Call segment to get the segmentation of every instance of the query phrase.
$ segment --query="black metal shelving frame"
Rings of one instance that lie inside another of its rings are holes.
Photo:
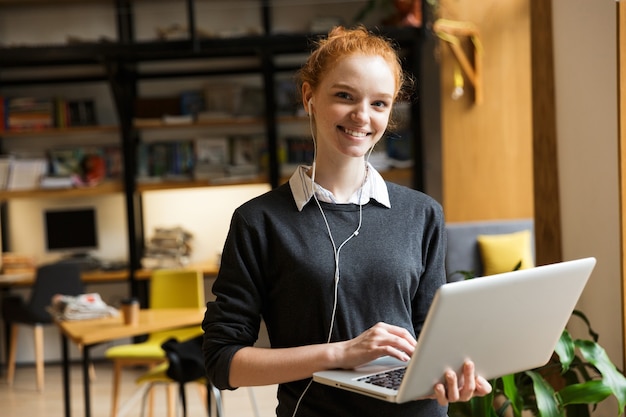
[[[124,187],[129,249],[129,278],[131,294],[146,300],[145,289],[135,277],[134,271],[140,268],[140,260],[144,245],[141,194],[137,191],[136,176],[136,151],[140,135],[132,124],[138,82],[142,80],[173,77],[192,77],[242,73],[261,74],[265,96],[265,131],[269,153],[269,183],[276,188],[280,179],[277,119],[275,108],[275,77],[277,73],[297,70],[293,67],[276,65],[274,57],[308,52],[320,34],[302,33],[273,35],[271,21],[271,0],[259,0],[264,35],[223,39],[207,39],[196,37],[194,0],[181,1],[187,12],[189,32],[187,40],[142,42],[135,42],[133,0],[115,0],[118,41],[74,44],[63,46],[44,46],[0,48],[0,87],[25,85],[82,82],[106,82],[110,87],[118,115],[121,146],[124,157]],[[434,60],[434,43],[426,21],[422,28],[382,28],[381,33],[394,40],[405,53],[404,64],[407,71],[413,75],[418,89],[425,83],[438,83],[438,75],[430,71],[429,75],[422,72],[424,58]],[[204,60],[247,57],[256,59],[256,64],[216,70],[186,70],[182,69],[150,71],[140,69],[140,64],[161,61]],[[411,124],[414,151],[413,188],[423,190],[422,136],[425,124],[434,122],[424,120],[425,97],[418,97],[411,105]],[[16,69],[23,68],[73,67],[90,68],[83,74],[16,77]],[[2,227],[4,249],[8,248],[8,239]],[[6,210],[2,210],[2,222],[6,225]]]

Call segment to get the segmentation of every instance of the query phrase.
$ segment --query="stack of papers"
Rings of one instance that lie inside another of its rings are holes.
[[[89,293],[76,296],[59,295],[55,295],[52,300],[52,304],[49,309],[50,313],[58,320],[80,320],[110,317],[114,317],[119,315],[119,311],[105,303],[97,293]]]

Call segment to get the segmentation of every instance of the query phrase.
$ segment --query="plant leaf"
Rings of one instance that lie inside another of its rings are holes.
[[[532,371],[526,371],[526,374],[532,378],[538,411],[540,417],[565,417],[565,413],[564,410],[559,408],[553,388],[536,372]]]
[[[596,367],[602,376],[602,382],[612,390],[613,395],[617,398],[618,402],[619,414],[623,413],[626,406],[626,377],[616,369],[615,365],[611,361],[606,352],[600,345],[592,341],[586,340],[576,340],[575,343],[579,349],[584,359]]]
[[[503,386],[503,392],[510,402],[513,409],[514,416],[518,417],[521,416],[521,412],[523,407],[523,398],[519,394],[516,383],[514,373],[509,375],[504,375],[501,379]]]
[[[451,278],[458,274],[459,275],[461,275],[462,279],[462,280],[466,280],[476,278],[476,275],[474,271],[468,270],[458,270],[453,272],[448,275],[448,281],[451,281]]]
[[[577,404],[595,404],[600,402],[612,394],[612,389],[601,380],[595,380],[566,386],[558,392],[562,405]]]
[[[567,330],[563,330],[563,331],[555,348],[555,352],[559,357],[561,364],[561,372],[564,373],[568,370],[572,363],[575,357],[575,345],[571,337],[571,336]]]
[[[482,397],[474,397],[470,400],[471,416],[476,417],[499,417],[496,413],[493,406],[494,392],[492,391],[491,393]]]

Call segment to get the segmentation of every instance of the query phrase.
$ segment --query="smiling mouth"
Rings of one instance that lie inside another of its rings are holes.
[[[365,132],[355,131],[347,128],[341,127],[340,127],[345,133],[355,137],[365,137],[369,135],[371,134],[367,132]]]

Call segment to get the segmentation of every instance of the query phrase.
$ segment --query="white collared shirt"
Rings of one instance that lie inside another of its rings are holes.
[[[381,175],[368,162],[368,174],[361,190],[357,190],[349,199],[348,203],[363,205],[368,203],[372,198],[382,205],[389,208],[391,207],[389,196],[386,184]],[[309,202],[313,195],[311,178],[307,174],[311,167],[304,165],[300,165],[290,178],[289,182],[295,202],[299,211]],[[337,204],[337,202],[332,192],[315,183],[315,193],[318,200],[320,201]]]

